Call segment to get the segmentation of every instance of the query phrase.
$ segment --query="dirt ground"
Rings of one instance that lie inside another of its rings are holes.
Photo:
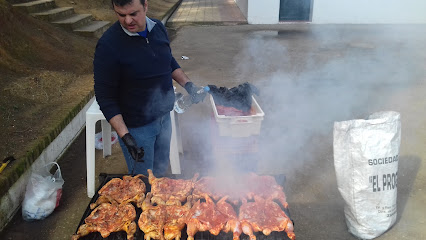
[[[91,64],[95,40],[79,37],[71,33],[58,29],[47,23],[41,22],[14,10],[5,1],[0,0],[0,22],[1,26],[0,33],[0,72],[1,92],[0,96],[1,120],[0,126],[4,137],[0,138],[0,157],[13,156],[17,159],[21,159],[58,125],[76,105],[86,97],[92,90],[93,86],[92,68]]]

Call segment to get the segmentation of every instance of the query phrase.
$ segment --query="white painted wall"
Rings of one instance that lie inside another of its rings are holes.
[[[313,0],[312,13],[312,23],[325,24],[426,24],[426,0]],[[234,0],[247,19],[249,24],[275,24],[279,22],[279,16],[280,0]]]
[[[312,23],[333,23],[370,24],[378,24],[417,23],[426,23],[426,0],[314,0],[313,9]]]
[[[242,12],[246,19],[247,19],[248,11],[248,0],[234,0],[237,5],[240,9],[241,13]]]
[[[277,24],[279,21],[279,12],[280,0],[248,0],[248,13],[247,20],[249,24]]]

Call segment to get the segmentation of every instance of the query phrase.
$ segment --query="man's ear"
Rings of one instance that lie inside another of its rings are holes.
[[[148,9],[148,0],[145,0],[144,9],[145,13]]]

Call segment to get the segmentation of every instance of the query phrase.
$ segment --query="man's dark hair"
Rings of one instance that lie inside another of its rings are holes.
[[[138,1],[136,0],[111,0],[112,6],[113,8],[114,6],[114,5],[122,7],[120,6],[124,6],[131,3],[133,1]],[[142,5],[145,6],[145,4],[146,0],[139,0]]]

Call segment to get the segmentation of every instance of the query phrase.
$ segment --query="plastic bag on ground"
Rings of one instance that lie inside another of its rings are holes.
[[[397,212],[397,183],[398,165],[401,136],[401,127],[400,116],[398,112],[387,111],[372,114],[367,120],[360,119],[334,123],[334,162],[337,180],[338,188],[345,202],[344,212],[349,232],[361,239],[373,239],[384,233],[396,222]]]
[[[40,220],[44,219],[51,214],[56,207],[59,206],[59,202],[62,195],[62,187],[64,183],[59,165],[55,162],[47,163],[43,168],[34,170],[30,177],[29,181],[27,185],[24,200],[22,204],[22,215],[23,219],[27,221]],[[50,173],[50,168],[53,164],[57,166],[57,171],[53,174]]]
[[[102,132],[100,132],[95,134],[95,148],[99,150],[101,150],[103,149],[103,145]],[[118,140],[118,134],[114,131],[112,131],[111,134],[111,145],[116,143]]]

